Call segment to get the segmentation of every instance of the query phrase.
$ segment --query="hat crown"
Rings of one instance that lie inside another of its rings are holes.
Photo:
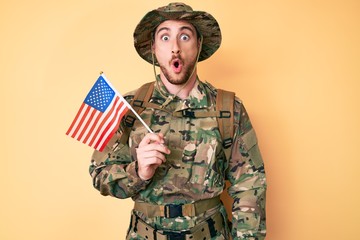
[[[183,3],[177,2],[173,3],[169,3],[167,6],[161,7],[157,9],[158,11],[169,12],[193,12],[193,10],[190,6]]]

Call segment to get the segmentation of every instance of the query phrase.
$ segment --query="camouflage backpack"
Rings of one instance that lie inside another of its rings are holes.
[[[233,140],[234,117],[233,114],[235,94],[236,93],[220,89],[217,89],[216,104],[216,111],[212,112],[202,112],[190,111],[186,110],[181,112],[174,113],[173,115],[177,117],[204,118],[202,117],[216,117],[218,124],[218,126],[222,139],[224,151],[227,159],[229,159],[231,152],[231,147]],[[133,99],[130,103],[134,110],[139,114],[147,107],[156,109],[160,109],[160,106],[157,104],[149,102],[153,92],[154,88],[154,82],[148,82],[140,87],[136,92]],[[124,143],[127,141],[132,127],[136,119],[135,115],[132,111],[128,111],[124,117],[125,121],[125,128],[120,141]]]

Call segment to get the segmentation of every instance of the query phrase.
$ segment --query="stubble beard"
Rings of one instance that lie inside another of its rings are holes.
[[[189,79],[190,78],[192,73],[195,66],[195,61],[193,61],[186,67],[184,67],[183,72],[184,73],[181,78],[180,73],[178,77],[177,77],[175,73],[175,76],[171,76],[171,75],[166,67],[162,66],[160,66],[160,68],[162,72],[168,81],[169,82],[174,85],[182,85],[186,83]]]

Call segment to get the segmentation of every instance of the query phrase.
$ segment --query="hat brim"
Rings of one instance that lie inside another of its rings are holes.
[[[136,50],[141,57],[148,62],[152,64],[153,62],[152,57],[151,44],[152,38],[152,34],[156,27],[166,20],[183,20],[188,22],[192,24],[203,37],[203,40],[201,52],[199,56],[199,61],[203,61],[213,55],[220,46],[221,42],[221,33],[220,28],[218,23],[214,17],[208,13],[202,11],[182,12],[165,12],[156,10],[152,10],[146,14],[140,22],[135,29],[134,34],[134,45]],[[154,59],[156,65],[158,66],[156,59]]]

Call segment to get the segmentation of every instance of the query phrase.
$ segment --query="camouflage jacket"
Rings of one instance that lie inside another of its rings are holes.
[[[171,113],[187,109],[194,109],[208,111],[214,111],[216,96],[216,89],[209,84],[197,80],[187,99],[182,100],[176,97],[163,110],[153,109],[145,109],[140,115],[155,133],[162,132],[166,138],[166,143],[172,153],[167,156],[167,162],[160,166],[151,180],[143,182],[138,176],[136,170],[136,148],[148,130],[137,120],[131,131],[128,144],[121,144],[119,140],[124,128],[124,122],[122,122],[115,136],[102,153],[95,151],[92,158],[90,169],[94,187],[99,190],[102,195],[109,195],[119,198],[131,198],[136,201],[143,201],[157,204],[180,203],[190,203],[201,199],[212,198],[221,194],[225,185],[225,180],[230,181],[229,194],[234,200],[232,211],[232,228],[231,233],[234,239],[263,239],[266,233],[265,222],[265,204],[266,182],[263,161],[259,151],[256,136],[248,115],[241,101],[235,97],[234,110],[234,131],[233,142],[230,159],[226,159],[223,149],[221,136],[215,117],[199,118],[174,117]],[[192,218],[186,217],[179,220],[161,218],[143,219],[147,222],[160,228],[167,228],[181,230],[184,226],[189,227],[195,226],[202,218]],[[169,94],[161,81],[157,80],[153,94],[150,101],[162,105]],[[135,91],[124,96],[130,102]],[[222,207],[223,213],[226,219],[226,213]]]

